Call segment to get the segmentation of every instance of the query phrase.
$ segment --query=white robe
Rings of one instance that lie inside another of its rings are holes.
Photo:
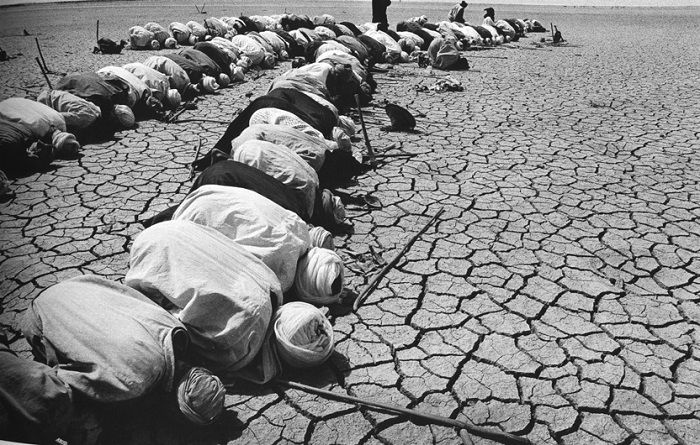
[[[173,220],[186,220],[215,229],[240,245],[259,259],[275,273],[281,285],[282,291],[287,291],[293,286],[298,258],[311,247],[311,241],[307,225],[299,216],[251,190],[235,187],[216,185],[204,185],[191,193],[184,199],[173,216]]]
[[[135,238],[130,254],[130,267],[125,279],[125,284],[141,292],[157,302],[165,299],[176,306],[175,314],[187,328],[192,338],[191,351],[198,355],[213,372],[225,374],[239,370],[248,365],[261,350],[274,309],[282,303],[281,286],[274,273],[257,258],[243,247],[216,230],[187,221],[167,221],[146,229]]]
[[[320,170],[325,160],[325,151],[337,148],[337,146],[329,141],[309,135],[302,131],[289,126],[271,124],[261,124],[251,125],[244,130],[241,134],[232,141],[232,147],[234,151],[243,143],[250,140],[258,140],[270,142],[274,144],[284,146],[298,155],[312,167],[317,172]]]
[[[253,167],[275,178],[297,192],[297,194],[306,207],[308,215],[313,215],[315,199],[319,186],[318,176],[314,169],[298,155],[285,146],[277,145],[266,141],[254,140],[249,140],[232,150],[232,159]]]

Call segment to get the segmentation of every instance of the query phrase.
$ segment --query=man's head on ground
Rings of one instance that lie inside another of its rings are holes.
[[[177,399],[180,410],[185,417],[190,421],[199,425],[204,425],[212,423],[223,410],[224,404],[225,389],[220,379],[204,368],[198,367],[194,367],[188,370],[180,381],[177,388]]]

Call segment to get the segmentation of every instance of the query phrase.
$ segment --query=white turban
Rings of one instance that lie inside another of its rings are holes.
[[[309,230],[309,234],[311,239],[311,247],[320,247],[331,250],[334,250],[334,245],[333,238],[332,234],[322,227],[316,226]]]
[[[320,310],[310,304],[302,302],[285,303],[278,311],[273,324],[277,348],[280,358],[290,366],[298,368],[306,368],[319,365],[326,361],[333,351],[334,347],[334,337],[333,328],[329,321]]]
[[[301,300],[315,304],[330,304],[339,302],[339,297],[344,287],[344,270],[342,260],[334,251],[318,247],[313,247],[298,261],[295,282],[297,293]]]

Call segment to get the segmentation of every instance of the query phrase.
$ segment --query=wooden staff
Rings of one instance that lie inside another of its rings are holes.
[[[551,21],[550,24],[550,29],[552,38],[553,40],[554,36],[553,25]]]
[[[49,73],[51,72],[48,68],[45,62],[40,46],[39,41],[37,37],[35,37],[36,47],[37,45],[39,55],[41,59],[41,61],[43,65],[43,71],[47,72],[45,73]]]
[[[99,18],[96,23],[96,42],[99,41]]]
[[[195,175],[195,163],[197,162],[199,155],[201,147],[201,138],[202,137],[198,136],[198,143],[195,154],[194,159],[191,164],[190,167],[189,180],[193,179]]]
[[[409,242],[404,246],[400,252],[396,254],[382,270],[375,276],[362,293],[358,296],[353,305],[353,310],[357,311],[359,307],[376,288],[383,277],[397,264],[399,260],[410,248],[415,241],[431,226],[436,222],[440,215],[444,212],[444,208],[441,208],[421,230],[409,240]]]
[[[370,143],[365,124],[363,116],[361,109],[360,98],[358,94],[354,94],[357,109],[359,116],[364,138],[366,147],[370,158],[370,164],[373,168],[376,164],[376,159],[374,151]]]
[[[40,69],[40,70],[44,77],[50,90],[54,90],[53,89],[52,85],[48,77],[46,72],[44,70],[40,61],[38,57],[35,57],[35,59]]]
[[[480,427],[469,422],[436,415],[402,407],[360,398],[345,394],[329,391],[298,383],[276,378],[275,383],[283,387],[303,391],[307,393],[318,395],[325,398],[350,404],[354,404],[380,412],[408,417],[412,421],[419,425],[428,424],[433,424],[465,430],[471,434],[507,445],[531,445],[530,441],[525,437],[515,435],[488,428]]]

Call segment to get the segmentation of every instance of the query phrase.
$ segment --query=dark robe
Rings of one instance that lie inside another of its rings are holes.
[[[205,169],[197,178],[190,189],[190,193],[202,186],[211,184],[244,188],[254,191],[284,208],[295,213],[306,222],[310,221],[304,202],[300,201],[298,194],[278,180],[255,168],[239,162],[229,160],[216,163]],[[173,206],[148,219],[143,221],[144,227],[149,227],[154,224],[172,219],[173,215],[179,206]]]
[[[390,0],[372,0],[372,22],[381,24],[388,25],[387,9],[391,2]]]
[[[238,136],[244,129],[248,127],[250,118],[254,112],[260,109],[269,107],[281,109],[292,113],[322,133],[326,139],[333,140],[332,131],[337,124],[335,117],[328,109],[303,93],[292,89],[281,88],[273,90],[251,102],[231,123],[224,134],[214,147],[226,153],[230,153],[232,140]]]
[[[195,50],[200,51],[206,55],[216,63],[220,69],[220,71],[229,76],[232,75],[230,68],[232,61],[230,57],[227,53],[211,42],[198,42],[193,47]]]
[[[119,104],[126,104],[128,101],[129,85],[119,78],[108,74],[102,75],[95,73],[81,73],[79,74],[70,74],[60,79],[55,85],[55,89],[66,91],[91,102],[99,107],[103,117],[109,116],[114,105]]]
[[[38,140],[32,133],[30,129],[26,128],[23,124],[0,119],[0,168],[10,177],[20,176],[32,172],[44,169],[54,160],[51,135],[47,135],[42,140]]]
[[[368,60],[370,67],[376,63],[380,63],[384,61],[384,54],[386,51],[386,46],[374,39],[364,34],[357,37],[358,40],[365,46],[367,50],[369,55],[369,60]]]
[[[68,429],[73,410],[72,399],[72,392],[69,386],[58,377],[56,368],[34,361],[19,358],[4,345],[0,349],[0,439],[30,443],[53,443],[54,439]]]
[[[221,69],[217,63],[204,53],[201,51],[196,50],[192,48],[184,48],[179,54],[199,66],[204,74],[216,78],[221,73]]]
[[[417,35],[423,39],[424,43],[421,47],[422,50],[426,50],[429,46],[433,39],[434,39],[432,35],[425,31],[423,27],[417,23],[413,22],[400,22],[397,26],[397,31],[405,31],[413,33]]]
[[[168,58],[175,62],[179,66],[186,72],[189,78],[191,83],[196,84],[200,81],[205,74],[204,70],[201,66],[187,58],[179,54],[165,54],[164,57]]]
[[[477,32],[480,35],[482,39],[493,39],[492,35],[487,29],[482,26],[476,25],[477,26],[472,26]]]
[[[350,22],[341,22],[340,24],[344,25],[345,26],[352,31],[355,36],[360,36],[358,35],[364,34],[362,32],[354,23]]]
[[[285,31],[289,31],[294,30],[301,28],[313,28],[314,26],[313,22],[309,18],[305,16],[300,16],[293,14],[291,14],[286,16],[281,19],[280,24]]]
[[[245,25],[244,29],[238,30],[239,35],[240,34],[246,34],[250,32],[258,32],[259,30],[257,24],[247,16],[240,16],[239,18]]]
[[[290,58],[300,56],[304,54],[304,47],[299,44],[287,31],[281,30],[274,30],[275,33],[284,40],[287,46],[287,51]]]

